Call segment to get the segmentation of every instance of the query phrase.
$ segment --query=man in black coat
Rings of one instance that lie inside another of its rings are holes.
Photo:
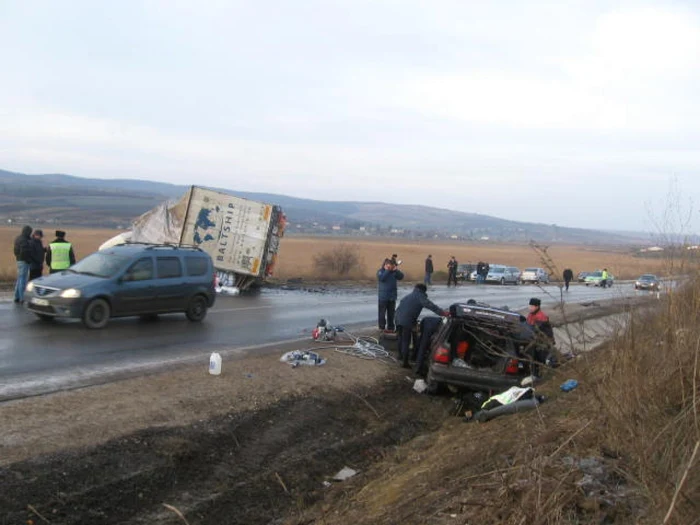
[[[450,314],[439,307],[428,299],[427,294],[427,288],[424,284],[420,283],[415,285],[413,291],[402,299],[396,312],[396,318],[399,335],[399,355],[405,368],[409,368],[410,346],[413,329],[417,322],[419,316],[423,309],[426,308],[441,316],[446,316]]]
[[[425,270],[424,285],[428,286],[432,285],[432,275],[434,272],[434,267],[432,257],[432,255],[428,255],[427,259],[425,261]]]
[[[447,265],[448,271],[448,279],[447,286],[449,287],[451,282],[453,282],[455,287],[457,286],[457,271],[458,263],[455,257],[456,256],[452,256]]]
[[[43,240],[43,230],[36,229],[32,235],[30,242],[30,247],[31,257],[29,273],[29,281],[30,281],[42,276],[44,259],[46,250],[43,245],[42,238]]]
[[[22,303],[24,298],[24,292],[26,287],[31,259],[30,244],[30,237],[32,230],[31,226],[24,226],[19,236],[14,239],[14,254],[17,266],[17,278],[14,290],[14,302],[18,304]]]
[[[567,292],[569,289],[570,282],[574,279],[573,271],[568,268],[564,270],[563,274],[563,278],[565,283],[565,288]]]

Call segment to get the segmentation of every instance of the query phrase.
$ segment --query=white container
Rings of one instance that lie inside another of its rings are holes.
[[[209,373],[212,375],[220,375],[222,368],[222,359],[219,353],[212,353],[210,357],[209,368]]]

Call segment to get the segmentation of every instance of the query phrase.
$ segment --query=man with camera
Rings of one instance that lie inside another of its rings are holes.
[[[398,261],[386,258],[381,268],[377,271],[378,289],[378,326],[380,330],[384,330],[395,331],[395,315],[397,296],[397,282],[404,279],[404,274],[398,268]]]

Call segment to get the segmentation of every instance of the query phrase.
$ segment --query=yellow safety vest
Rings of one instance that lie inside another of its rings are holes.
[[[72,246],[70,242],[60,242],[56,243],[52,243],[49,245],[51,252],[51,261],[50,268],[53,270],[64,270],[70,267],[70,253]]]

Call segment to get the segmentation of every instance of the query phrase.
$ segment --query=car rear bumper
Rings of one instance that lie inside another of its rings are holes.
[[[505,390],[514,386],[521,386],[522,381],[528,376],[503,375],[490,371],[471,368],[461,368],[453,367],[436,363],[431,363],[429,372],[431,380],[436,382],[463,388],[475,390]]]

